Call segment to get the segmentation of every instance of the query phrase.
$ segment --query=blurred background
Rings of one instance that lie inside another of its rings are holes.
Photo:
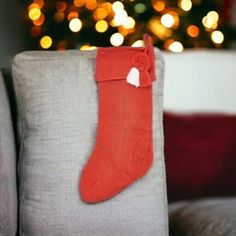
[[[187,48],[235,48],[236,42],[236,0],[154,0],[150,1],[140,0],[107,1],[105,0],[32,0],[28,1],[20,0],[13,0],[5,1],[1,0],[0,5],[0,67],[5,67],[9,65],[12,55],[20,51],[27,50],[61,50],[70,49],[91,50],[98,46],[120,46],[124,45],[135,46],[142,46],[142,36],[144,32],[149,33],[153,40],[154,45],[164,50],[168,50],[174,52],[181,52]]]

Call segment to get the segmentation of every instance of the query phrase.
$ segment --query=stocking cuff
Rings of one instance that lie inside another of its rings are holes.
[[[153,46],[149,42],[149,36],[145,34],[144,37],[144,41],[145,47],[118,47],[98,48],[96,60],[96,81],[100,82],[114,80],[127,80],[127,82],[137,87],[143,87],[150,86],[155,79],[155,58]]]

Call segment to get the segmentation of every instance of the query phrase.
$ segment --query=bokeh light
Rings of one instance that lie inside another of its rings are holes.
[[[95,0],[86,0],[86,1],[85,5],[88,10],[92,10],[96,9],[97,5],[97,1]]]
[[[103,20],[99,20],[96,24],[95,27],[96,31],[100,33],[101,33],[105,32],[108,28],[108,25],[107,21]]]
[[[40,39],[45,35],[53,36],[52,49],[60,50],[64,50],[68,48],[80,48],[82,45],[91,48],[91,45],[110,46],[119,46],[124,44],[128,46],[138,46],[142,45],[141,35],[145,32],[150,35],[155,46],[171,51],[179,52],[186,48],[203,47],[218,48],[233,44],[229,42],[229,37],[232,43],[233,31],[230,27],[231,23],[224,18],[225,13],[220,4],[215,2],[207,5],[200,0],[177,0],[173,2],[169,0],[152,0],[148,1],[140,0],[70,0],[72,1],[60,0],[53,1],[47,0],[31,0],[26,5],[27,14],[24,18],[28,20],[28,33],[32,42],[29,43],[33,49],[38,49],[40,45]],[[224,37],[223,31],[227,32],[227,38]],[[77,32],[82,32],[78,35],[72,34]],[[227,25],[227,29],[223,28]]]
[[[55,22],[60,23],[64,20],[65,16],[65,13],[60,11],[58,11],[54,14],[54,18]]]
[[[180,0],[178,4],[181,9],[185,11],[190,11],[192,7],[192,1],[190,0]]]
[[[143,40],[138,40],[136,41],[130,46],[135,47],[144,47],[144,43]]]
[[[174,17],[170,14],[168,13],[164,14],[161,18],[161,22],[165,27],[170,28],[174,25],[175,21]]]
[[[217,12],[215,11],[209,11],[207,15],[203,17],[202,22],[202,23],[206,29],[212,30],[217,28],[218,24],[219,16]]]
[[[57,11],[65,11],[67,7],[67,3],[64,1],[59,1],[56,3],[56,7]]]
[[[211,38],[214,43],[217,44],[222,44],[224,40],[224,36],[222,32],[220,31],[213,31],[211,34]]]
[[[44,22],[45,20],[45,18],[44,14],[41,14],[39,18],[38,19],[33,21],[33,24],[37,26],[41,26]]]
[[[169,46],[168,49],[173,52],[178,53],[182,52],[184,48],[183,47],[182,43],[177,41],[172,42]]]
[[[82,23],[80,19],[76,18],[75,18],[71,20],[69,24],[69,27],[72,32],[79,32],[80,31],[82,27]]]
[[[138,3],[134,6],[134,10],[138,13],[140,14],[145,12],[146,10],[146,5],[143,3]]]
[[[95,20],[101,20],[107,17],[107,13],[106,9],[105,9],[101,7],[98,8],[94,11],[93,16]]]
[[[40,45],[43,49],[47,49],[51,47],[52,45],[52,38],[49,36],[45,36],[41,38],[40,41]]]
[[[39,19],[41,15],[41,11],[39,5],[35,3],[34,3],[30,5],[28,9],[28,15],[31,20],[35,20]]]
[[[124,40],[124,36],[122,34],[118,33],[114,33],[111,37],[110,39],[110,43],[114,46],[118,46],[122,45]]]
[[[124,8],[124,7],[123,3],[119,1],[115,1],[112,5],[112,8],[113,12],[117,12],[123,10]]]
[[[85,0],[74,0],[74,5],[77,7],[81,7],[85,4]]]
[[[41,34],[42,30],[41,27],[37,26],[33,26],[30,31],[30,32],[32,36],[33,37],[37,37]]]
[[[67,42],[62,40],[63,41],[59,41],[57,44],[56,48],[58,51],[65,50],[67,47]]]
[[[79,17],[79,13],[76,11],[71,11],[68,15],[67,17],[68,21],[72,20],[74,18],[78,18]]]
[[[127,12],[124,10],[121,10],[117,11],[114,17],[114,22],[115,26],[118,26],[124,24],[128,16]]]
[[[199,28],[195,25],[191,25],[190,26],[189,25],[187,29],[187,33],[190,37],[194,37],[193,38],[198,36],[199,34]]]
[[[127,29],[131,29],[135,27],[135,20],[131,17],[127,17],[123,25],[124,28]]]
[[[80,48],[81,51],[92,50],[98,49],[96,48],[98,47],[87,45],[89,44],[84,44],[86,45],[82,45]]]
[[[40,9],[43,8],[44,4],[44,1],[42,0],[34,0],[34,4],[35,2],[39,7]]]
[[[153,0],[152,3],[153,3],[153,7],[156,11],[160,12],[164,10],[165,8],[165,2],[163,1],[157,0]]]
[[[165,27],[161,22],[158,17],[155,17],[151,18],[151,19],[148,24],[148,27],[152,33],[158,37],[159,39],[163,40],[163,41],[172,36],[173,32],[171,29]]]

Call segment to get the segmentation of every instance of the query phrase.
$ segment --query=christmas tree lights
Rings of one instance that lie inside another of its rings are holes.
[[[143,46],[142,35],[146,32],[151,35],[154,45],[175,52],[180,52],[187,48],[191,48],[208,47],[212,48],[227,47],[228,43],[230,39],[225,37],[224,27],[228,25],[221,16],[222,6],[224,1],[184,0],[173,1],[155,0],[150,1],[138,0],[108,1],[86,0],[63,1],[61,0],[33,0],[27,7],[27,14],[29,30],[29,39],[32,49],[46,49],[61,50],[75,48],[83,50],[90,50],[100,46],[120,46],[124,45],[135,46]]]

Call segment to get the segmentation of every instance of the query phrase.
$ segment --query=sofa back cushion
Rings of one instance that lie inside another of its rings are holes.
[[[160,52],[156,49],[157,65],[157,80],[154,84],[154,90],[153,94],[154,104],[153,120],[154,124],[153,131],[155,161],[149,173],[139,181],[112,199],[98,204],[87,204],[81,201],[78,189],[78,183],[81,171],[90,155],[95,143],[97,124],[97,87],[94,77],[95,59],[96,51],[84,52],[75,50],[62,52],[26,52],[16,56],[13,63],[13,74],[19,112],[18,120],[21,145],[19,168],[20,172],[20,235],[49,235],[53,236],[68,235],[122,236],[129,235],[167,235],[167,213],[165,179],[163,151],[162,106],[163,62]]]
[[[168,195],[169,201],[174,201],[186,199],[207,197],[214,196],[225,196],[236,195],[236,120],[236,116],[232,115],[218,114],[188,114],[164,113],[165,153],[166,166],[168,175],[167,182]]]
[[[184,112],[215,112],[236,114],[236,108],[235,104],[236,98],[236,92],[235,94],[236,86],[235,80],[236,68],[235,64],[236,58],[236,54],[235,50],[217,50],[205,49],[203,50],[187,50],[182,53],[177,54],[175,53],[164,53],[165,63],[166,67],[164,93],[164,109],[169,111]]]
[[[1,71],[0,72],[0,235],[15,235],[17,228],[17,200],[16,177],[16,162],[15,141],[13,131],[12,121],[9,101],[5,85]]]

